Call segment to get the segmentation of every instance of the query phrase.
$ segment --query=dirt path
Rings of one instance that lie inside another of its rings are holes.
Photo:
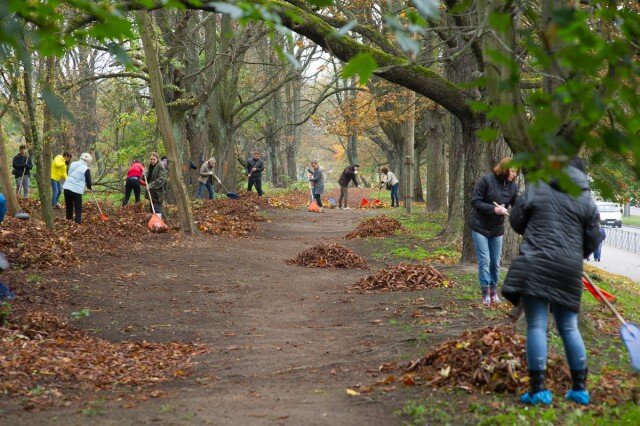
[[[255,239],[195,238],[178,243],[157,245],[158,239],[149,238],[129,249],[130,254],[123,258],[107,259],[69,275],[69,282],[76,278],[81,284],[72,290],[73,310],[89,307],[92,316],[77,322],[82,327],[94,330],[97,335],[113,340],[198,341],[213,346],[213,352],[200,358],[197,370],[187,379],[174,381],[160,386],[167,396],[134,402],[112,400],[33,413],[10,410],[1,423],[58,424],[136,424],[140,423],[237,425],[242,424],[358,424],[381,425],[399,424],[401,420],[392,413],[413,390],[401,389],[387,394],[379,392],[357,397],[347,396],[346,389],[358,384],[369,384],[382,377],[377,367],[388,360],[410,356],[413,347],[401,329],[380,324],[399,297],[416,297],[420,295],[370,295],[348,294],[345,289],[369,271],[306,269],[285,264],[284,260],[313,245],[340,240],[365,213],[332,211],[321,215],[290,211],[270,211],[271,222],[263,224],[264,231]],[[364,243],[342,240],[343,244],[362,250]]]

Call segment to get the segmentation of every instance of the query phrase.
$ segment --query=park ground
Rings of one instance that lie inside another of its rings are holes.
[[[200,235],[192,237],[150,234],[132,239],[108,256],[88,257],[78,266],[37,271],[13,271],[4,281],[25,294],[24,286],[32,286],[33,305],[69,319],[71,325],[108,341],[193,342],[207,346],[209,351],[195,357],[195,366],[163,384],[87,390],[78,383],[65,384],[62,400],[34,408],[27,396],[0,395],[0,424],[147,424],[282,425],[507,424],[638,424],[640,412],[630,399],[634,385],[625,351],[617,336],[615,323],[606,311],[585,295],[585,333],[590,351],[591,387],[599,389],[590,408],[582,408],[563,402],[560,394],[551,408],[527,408],[520,405],[514,394],[484,393],[458,387],[434,388],[399,379],[406,367],[439,343],[456,338],[464,331],[492,325],[510,324],[508,304],[490,310],[480,306],[474,266],[458,265],[456,244],[436,238],[445,220],[442,215],[423,213],[421,205],[411,217],[396,209],[336,211],[313,215],[304,211],[266,208],[259,232],[247,238]],[[427,259],[454,283],[449,287],[417,291],[361,294],[350,287],[376,270],[403,261],[416,261]],[[367,259],[373,271],[307,268],[284,263],[302,251],[320,243],[341,243]],[[411,233],[387,238],[343,239],[361,220],[383,212],[398,218]],[[625,278],[590,269],[596,280],[606,289],[620,296],[619,308],[632,319],[638,320],[640,287]],[[559,339],[552,333],[551,348],[561,354]],[[47,301],[46,293],[56,286],[55,303]]]

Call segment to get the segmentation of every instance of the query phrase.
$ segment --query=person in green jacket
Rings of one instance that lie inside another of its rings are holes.
[[[145,175],[146,179],[145,182],[148,186],[148,189],[151,196],[150,202],[153,204],[153,208],[158,216],[162,219],[162,208],[166,193],[166,188],[168,177],[168,172],[161,161],[159,155],[153,151],[149,157],[149,165]]]

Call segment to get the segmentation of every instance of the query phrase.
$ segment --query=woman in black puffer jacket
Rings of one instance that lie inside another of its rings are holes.
[[[515,231],[524,236],[518,256],[513,261],[505,279],[502,294],[515,305],[519,303],[523,304],[527,325],[526,354],[530,377],[531,390],[522,396],[521,401],[530,404],[550,404],[553,396],[545,387],[547,352],[547,313],[551,307],[559,333],[562,338],[573,381],[573,388],[566,394],[566,398],[585,405],[590,401],[585,387],[586,377],[586,350],[578,328],[578,314],[583,285],[582,280],[583,259],[589,256],[600,243],[599,224],[599,214],[590,192],[583,162],[577,158],[570,161],[566,173],[581,190],[580,195],[576,198],[563,191],[556,182],[549,184],[541,182],[530,185],[517,200],[510,213],[510,223]]]
[[[478,261],[479,281],[481,286],[483,304],[500,303],[497,293],[504,229],[504,218],[508,213],[507,208],[513,204],[517,196],[518,188],[514,181],[518,171],[509,167],[510,157],[505,157],[500,162],[491,172],[485,175],[475,184],[471,199],[472,210],[470,216],[469,223]]]

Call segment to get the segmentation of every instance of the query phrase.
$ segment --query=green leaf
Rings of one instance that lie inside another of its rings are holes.
[[[496,140],[499,134],[498,129],[488,127],[477,131],[476,134],[482,141],[487,142],[491,142]]]
[[[509,28],[512,23],[512,18],[510,14],[506,13],[501,13],[495,12],[490,14],[489,19],[489,24],[495,29],[501,32],[505,32]]]
[[[439,8],[440,2],[437,0],[412,0],[412,2],[416,8],[423,16],[428,18],[433,17],[437,17],[439,12]]]
[[[235,5],[223,2],[213,2],[209,4],[214,6],[217,12],[230,15],[231,18],[236,19],[243,17],[244,13],[243,9]]]
[[[366,84],[373,73],[378,68],[378,64],[371,54],[367,53],[360,53],[353,58],[342,68],[342,77],[346,78],[351,77],[357,74],[360,76],[360,84],[362,85]]]
[[[353,21],[349,21],[349,22],[340,28],[336,31],[336,35],[340,37],[343,36],[347,35],[347,33],[353,29],[357,24],[357,22]]]
[[[307,3],[309,3],[315,6],[320,7],[327,7],[333,5],[333,0],[307,0]]]
[[[71,113],[66,107],[60,98],[55,94],[47,89],[43,89],[42,93],[42,97],[47,106],[51,111],[55,118],[65,118],[71,122],[75,122],[75,118]]]
[[[515,112],[513,107],[510,103],[505,105],[501,105],[495,106],[489,111],[488,116],[490,118],[496,118],[502,122],[506,122]]]
[[[485,112],[489,109],[489,105],[485,102],[475,101],[470,101],[472,102],[468,102],[468,104],[472,111],[477,112]]]
[[[129,67],[133,65],[129,56],[124,49],[120,45],[113,43],[109,43],[107,46],[109,52],[117,58],[121,63],[127,67]]]

